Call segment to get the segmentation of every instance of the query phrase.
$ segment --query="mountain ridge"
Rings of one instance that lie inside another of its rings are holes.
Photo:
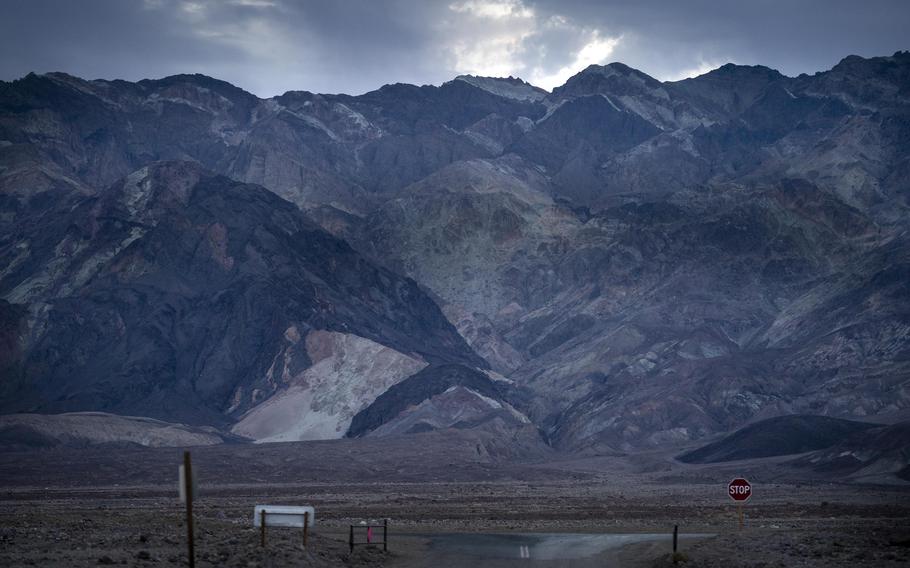
[[[516,385],[497,405],[512,400],[554,446],[570,451],[623,451],[692,441],[779,414],[826,414],[859,418],[906,409],[910,333],[906,287],[910,157],[910,54],[900,52],[887,58],[847,58],[829,71],[789,78],[763,66],[727,65],[695,78],[663,83],[624,65],[590,67],[542,98],[516,99],[490,91],[507,79],[472,78],[488,89],[457,79],[438,86],[389,85],[362,95],[325,95],[296,90],[265,100],[204,76],[181,75],[149,82],[96,82],[35,76],[0,85],[0,257],[8,315],[21,309],[24,263],[35,254],[67,265],[71,253],[47,236],[61,232],[53,217],[158,160],[188,160],[237,182],[262,186],[304,211],[310,220],[346,242],[371,265],[411,278],[470,347],[462,352],[466,368],[490,366]],[[317,355],[340,365],[334,376],[350,387],[358,354],[414,341],[391,328],[355,341],[342,329],[322,330],[341,335],[308,341],[302,336],[289,352],[301,363],[288,367],[299,388]],[[446,424],[456,400],[480,413],[484,400],[464,390],[428,394],[419,411],[378,427],[390,432]],[[209,237],[218,263],[241,257],[222,247],[218,228]],[[345,402],[332,417],[335,433],[360,410]],[[414,372],[415,350],[402,348],[396,364]],[[336,305],[359,305],[363,297],[339,295]],[[178,189],[195,175],[188,170],[171,180]],[[283,433],[309,428],[291,416]],[[76,223],[82,233],[92,235],[92,224]],[[238,407],[227,423],[251,409]]]
[[[485,367],[413,281],[374,267],[343,242],[330,236],[291,204],[264,189],[210,174],[194,163],[158,162],[140,170],[93,198],[82,198],[72,210],[57,211],[66,222],[39,220],[22,241],[26,246],[14,271],[1,280],[5,298],[30,310],[20,321],[28,330],[21,352],[21,381],[4,383],[3,410],[111,410],[222,427],[236,414],[258,404],[266,393],[278,391],[298,371],[309,366],[314,352],[304,350],[301,341],[312,330],[334,331],[388,344],[399,352],[429,362],[459,362]],[[244,333],[247,325],[256,326],[256,334]]]

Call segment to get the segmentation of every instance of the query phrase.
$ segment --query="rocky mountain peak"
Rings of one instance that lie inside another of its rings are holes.
[[[732,63],[727,63],[700,76],[682,80],[685,81],[691,81],[703,77],[723,78],[727,80],[743,80],[750,81],[760,79],[767,81],[771,81],[780,79],[785,77],[779,71],[762,65],[743,65]]]
[[[539,101],[545,98],[549,94],[544,90],[530,84],[519,78],[513,77],[486,77],[470,75],[459,75],[453,80],[458,81],[462,81],[496,95],[521,101]]]
[[[851,54],[841,59],[831,70],[842,71],[860,66],[867,62],[867,59],[859,55]]]
[[[207,89],[227,95],[231,97],[251,98],[258,99],[256,96],[226,81],[220,80],[204,74],[197,73],[193,74],[178,74],[169,76],[159,79],[146,79],[138,82],[139,85],[153,90],[162,89],[177,85],[189,85]]]
[[[840,75],[845,74],[868,75],[872,74],[887,75],[904,72],[910,65],[910,51],[898,51],[890,56],[864,57],[857,55],[850,55],[843,58],[829,71],[816,74],[817,75]]]
[[[772,83],[784,83],[790,80],[774,69],[759,65],[750,66],[728,63],[703,75],[674,82],[667,83],[667,88],[676,96],[687,100],[712,115],[718,112],[723,116],[735,115],[749,108],[766,90]]]
[[[592,74],[601,75],[606,77],[616,75],[627,76],[633,74],[644,74],[639,71],[620,62],[611,62],[603,65],[599,64],[592,64],[587,67],[577,74]]]
[[[636,94],[663,90],[660,82],[646,74],[621,63],[615,62],[605,65],[591,65],[575,75],[569,78],[563,86],[554,89],[553,98],[581,96],[595,94],[618,95],[616,96]]]

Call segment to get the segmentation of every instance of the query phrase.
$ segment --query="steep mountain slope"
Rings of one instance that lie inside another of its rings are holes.
[[[196,424],[222,425],[291,386],[308,387],[308,368],[329,357],[339,366],[354,365],[333,405],[322,412],[335,416],[345,404],[356,410],[369,403],[392,382],[405,378],[428,363],[456,362],[484,366],[415,283],[375,266],[310,221],[294,206],[260,187],[235,182],[184,162],[162,162],[139,170],[98,195],[49,212],[3,237],[0,250],[6,269],[0,282],[0,292],[9,304],[11,325],[23,331],[8,364],[15,370],[3,380],[2,410],[54,412],[91,409],[150,416]],[[389,352],[387,365],[379,369],[363,368],[355,362],[364,348]]]
[[[830,188],[853,206],[871,207],[895,196],[906,207],[908,126],[906,85],[910,54],[900,52],[888,58],[847,58],[831,71],[790,79],[768,68],[727,65],[699,77],[666,84],[619,63],[588,67],[548,96],[517,79],[496,79],[465,76],[439,86],[390,85],[358,97],[292,92],[264,101],[222,82],[199,75],[181,75],[155,81],[85,81],[62,74],[32,75],[0,86],[0,149],[11,166],[0,178],[16,189],[31,175],[29,185],[108,184],[154,159],[196,159],[209,168],[240,180],[259,183],[302,206],[329,205],[364,216],[386,200],[384,196],[459,160],[495,157],[514,152],[545,168],[559,192],[579,205],[604,207],[612,194],[634,192],[666,192],[719,182],[765,180],[782,176],[807,178]]]
[[[437,87],[395,84],[357,97],[293,92],[264,101],[206,76],[179,76],[140,83],[88,81],[53,73],[0,84],[0,259],[0,350],[18,385],[33,377],[56,377],[87,365],[87,335],[35,351],[21,350],[14,339],[70,305],[67,322],[81,321],[83,307],[137,303],[96,287],[106,266],[149,241],[142,191],[128,189],[117,208],[94,210],[85,203],[108,203],[98,189],[160,158],[190,159],[233,179],[258,183],[291,201],[370,260],[365,284],[359,269],[335,274],[328,259],[344,247],[320,232],[326,255],[300,264],[284,248],[301,246],[298,239],[271,239],[261,262],[223,237],[237,232],[225,217],[263,216],[272,202],[233,197],[216,211],[219,222],[199,234],[194,216],[178,207],[151,211],[172,236],[153,245],[177,262],[166,290],[185,299],[175,310],[180,317],[213,292],[214,283],[236,317],[183,330],[169,314],[138,342],[159,359],[158,345],[189,338],[188,351],[232,354],[191,367],[207,398],[200,403],[215,423],[238,421],[238,431],[264,439],[353,435],[455,426],[462,405],[475,420],[520,424],[525,416],[559,448],[596,451],[688,442],[770,416],[799,413],[862,417],[907,409],[910,374],[910,216],[910,52],[886,57],[848,57],[830,71],[790,78],[766,67],[727,65],[697,78],[663,83],[621,64],[590,66],[548,95],[519,80],[463,76]],[[488,404],[489,391],[454,383],[437,393],[408,378],[436,376],[453,363],[470,370],[485,365],[448,327],[430,303],[435,302],[472,349],[512,382]],[[0,407],[60,409],[90,405],[87,382],[64,394],[30,384],[31,402],[3,402]],[[250,329],[266,348],[259,359],[252,345],[208,346],[211,329]],[[361,431],[360,414],[388,393],[412,406]],[[222,370],[242,367],[250,372],[239,395]],[[160,376],[141,356],[123,372]],[[145,270],[124,264],[112,272],[130,282]],[[104,237],[104,247],[87,246],[73,231]],[[140,291],[141,306],[171,298]],[[413,278],[422,289],[398,284],[397,273]],[[197,309],[218,314],[222,306],[210,300]],[[344,248],[348,265],[367,261]],[[306,421],[296,413],[301,406],[320,419]],[[300,313],[282,305],[291,298],[301,302]],[[134,404],[161,404],[144,393]],[[417,296],[423,307],[404,309]]]
[[[568,266],[590,292],[586,298],[580,292],[535,314],[555,340],[546,342],[547,351],[517,373],[528,376],[531,389],[559,392],[570,405],[552,418],[558,443],[576,446],[603,442],[613,447],[689,439],[731,428],[751,418],[798,412],[863,416],[905,408],[908,373],[906,346],[908,341],[906,283],[886,276],[906,271],[909,247],[905,237],[867,242],[875,226],[855,216],[854,238],[805,218],[790,207],[793,192],[808,194],[814,190],[798,185],[783,191],[728,192],[729,201],[713,200],[666,203],[662,222],[653,220],[653,206],[621,207],[594,218],[598,225],[614,224],[615,235],[575,256]],[[820,206],[838,212],[838,204],[816,192]],[[585,330],[570,322],[587,314]]]
[[[573,215],[556,205],[548,194],[549,181],[521,160],[500,159],[495,162],[475,160],[454,164],[403,190],[400,197],[386,202],[363,222],[341,233],[359,249],[420,281],[444,301],[449,316],[465,337],[473,337],[472,344],[499,372],[511,372],[523,361],[523,357],[493,331],[492,321],[509,318],[508,312],[518,306],[527,306],[530,294],[536,303],[546,303],[555,293],[542,273],[531,281],[524,278],[566,251],[571,234],[581,225]]]
[[[661,83],[625,65],[591,66],[569,80],[544,102],[554,108],[527,138],[534,139],[539,132],[559,133],[578,120],[574,113],[560,113],[561,108],[588,105],[590,122],[618,113],[626,122],[604,123],[613,146],[597,148],[582,135],[569,140],[570,149],[560,136],[538,138],[536,145],[521,140],[513,150],[547,167],[560,192],[582,205],[601,207],[609,204],[604,199],[617,192],[665,192],[707,184],[733,181],[751,183],[782,177],[803,177],[836,192],[849,204],[867,209],[894,197],[892,179],[900,179],[899,187],[905,187],[908,135],[906,87],[910,53],[899,52],[890,58],[847,58],[831,71],[790,79],[769,68],[726,65],[702,76],[673,83]],[[620,125],[640,118],[655,129],[639,141]],[[625,139],[629,147],[615,144]],[[898,200],[906,208],[905,196]]]
[[[517,162],[456,164],[421,182],[371,216],[362,240],[352,239],[360,249],[393,261],[390,265],[416,277],[440,297],[451,320],[493,366],[536,394],[530,415],[560,447],[578,448],[603,445],[618,449],[692,439],[732,428],[755,416],[805,412],[869,415],[906,407],[908,305],[903,274],[909,263],[907,237],[885,232],[871,218],[810,184],[788,180],[776,187],[748,190],[732,187],[714,192],[682,192],[654,201],[630,200],[587,218],[549,198],[545,179]]]
[[[363,213],[376,201],[373,194],[400,188],[456,160],[495,155],[523,131],[515,123],[522,115],[526,124],[544,113],[544,107],[535,101],[505,98],[460,79],[438,86],[389,85],[358,97],[291,92],[264,101],[224,82],[200,75],[182,75],[133,83],[122,81],[86,81],[59,72],[40,76],[32,74],[11,83],[0,82],[0,151],[5,161],[0,180],[7,193],[35,183],[26,176],[50,178],[44,184],[82,183],[92,188],[103,187],[156,159],[193,159],[210,169],[238,180],[261,184],[299,205],[328,204]],[[22,205],[14,201],[2,205],[11,212]]]

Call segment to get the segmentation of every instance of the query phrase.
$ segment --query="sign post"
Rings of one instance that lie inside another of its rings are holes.
[[[731,498],[737,502],[738,510],[739,528],[742,529],[744,524],[743,503],[750,499],[752,495],[752,486],[750,482],[744,478],[734,478],[728,485],[728,493]]]
[[[261,522],[261,547],[266,547],[266,519],[267,511],[264,509],[260,510]]]
[[[190,451],[184,451],[184,461],[183,465],[180,469],[180,492],[182,500],[185,501],[186,506],[188,547],[188,562],[190,568],[194,568],[195,564],[194,551],[194,541],[193,518],[192,508],[193,492],[193,481],[190,455]]]
[[[310,514],[309,511],[304,512],[303,536],[303,546],[305,550],[308,545],[309,518]]]

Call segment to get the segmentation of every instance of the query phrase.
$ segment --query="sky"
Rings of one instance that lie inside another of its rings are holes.
[[[0,80],[12,80],[33,72],[62,71],[85,78],[140,80],[182,73],[201,73],[231,82],[264,98],[291,90],[359,94],[389,83],[440,84],[460,74],[520,77],[549,91],[589,65],[620,61],[662,80],[677,80],[703,73],[727,63],[768,65],[790,76],[827,70],[847,55],[879,56],[910,48],[910,0],[719,0],[536,0],[312,0],[0,0]]]

